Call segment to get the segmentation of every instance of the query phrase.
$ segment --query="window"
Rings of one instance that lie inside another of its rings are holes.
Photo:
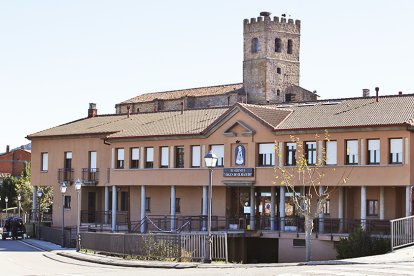
[[[286,95],[285,93],[285,100],[286,102],[290,102],[295,101],[295,94],[291,93],[287,93]]]
[[[150,147],[146,148],[145,149],[145,168],[153,168],[154,156],[154,148]]]
[[[124,167],[124,149],[122,148],[117,148],[116,151],[116,169],[123,169]]]
[[[121,206],[121,210],[119,211],[126,211],[128,210],[127,206],[128,200],[128,193],[126,192],[121,192],[121,200],[120,204]]]
[[[161,159],[160,157],[161,161],[160,166],[162,168],[168,168],[169,164],[169,148],[167,147],[161,147]]]
[[[268,144],[259,144],[259,156],[258,165],[261,166],[274,166],[274,159],[275,149],[274,144],[270,143],[266,143]]]
[[[279,66],[276,71],[277,71],[277,74],[281,74],[281,68]]]
[[[316,165],[316,142],[305,142],[305,154],[306,160],[308,165]]]
[[[367,163],[371,165],[376,164],[380,164],[380,140],[378,139],[369,139],[368,142],[368,161]]]
[[[367,216],[378,216],[378,200],[367,200]]]
[[[288,39],[287,49],[287,53],[290,54],[294,53],[293,52],[293,41],[290,39]]]
[[[358,163],[358,140],[347,140],[346,143],[346,164],[349,165],[357,165]]]
[[[175,149],[175,167],[178,168],[184,168],[184,147],[182,146],[177,146]]]
[[[286,143],[286,154],[285,165],[288,166],[292,166],[296,165],[296,147],[297,147],[296,143],[292,142],[288,142],[290,143]]]
[[[325,161],[326,165],[336,165],[337,163],[337,141],[326,141],[326,157],[325,155],[326,160]]]
[[[191,147],[192,153],[192,162],[191,166],[194,167],[200,167],[201,159],[201,151],[200,146],[193,146]]]
[[[97,164],[97,152],[95,151],[90,151],[89,154],[89,166],[90,172],[96,172]]]
[[[280,96],[280,91],[281,90],[277,89],[277,96]]]
[[[67,169],[71,169],[72,167],[72,152],[65,152],[64,168]]]
[[[330,201],[331,200],[327,199],[323,206],[323,214],[328,215],[330,215]]]
[[[396,138],[398,139],[393,138],[395,139],[390,139],[390,163],[393,164],[401,164],[402,162],[402,138]]]
[[[70,209],[71,207],[71,196],[69,196],[65,195],[64,198],[64,208],[66,209]]]
[[[175,211],[176,213],[180,213],[181,212],[180,201],[181,201],[180,198],[175,198]],[[171,209],[171,206],[170,204],[170,208]],[[170,212],[172,211],[170,210]]]
[[[138,169],[139,167],[140,151],[141,150],[137,147],[130,149],[130,168],[133,169]]]
[[[251,42],[251,52],[254,53],[258,53],[260,51],[260,47],[258,38],[253,38]]]
[[[275,52],[281,52],[282,50],[282,42],[280,38],[276,38],[275,41]]]
[[[223,167],[224,165],[224,145],[212,145],[211,148],[211,150],[217,157],[218,158],[216,166],[219,167]]]
[[[46,152],[42,153],[41,154],[41,171],[44,172],[48,171],[48,153],[44,153]]]
[[[150,212],[150,197],[146,197],[145,200],[145,210],[146,212]]]

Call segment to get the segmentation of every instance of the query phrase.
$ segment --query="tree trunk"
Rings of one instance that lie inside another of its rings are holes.
[[[313,218],[310,216],[305,215],[305,230],[306,252],[306,262],[309,262],[311,259],[311,238],[313,227]]]

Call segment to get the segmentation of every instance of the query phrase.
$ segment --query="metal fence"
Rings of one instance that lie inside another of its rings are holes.
[[[414,244],[414,216],[410,216],[408,217],[401,218],[399,219],[395,219],[390,221],[391,229],[391,250],[406,246],[413,244]]]
[[[91,233],[85,232],[81,234],[81,248],[94,251],[125,256],[136,256],[145,259],[170,260],[183,261],[200,261],[204,259],[205,255],[205,249],[207,236],[205,233],[199,234],[194,233],[188,234],[130,234],[108,233]],[[217,260],[228,261],[227,237],[227,233],[212,233],[212,259]]]

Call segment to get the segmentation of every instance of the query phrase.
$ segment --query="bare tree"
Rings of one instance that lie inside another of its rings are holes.
[[[280,163],[275,167],[276,179],[275,184],[283,186],[292,195],[292,199],[298,214],[304,217],[305,223],[306,261],[311,261],[311,238],[314,226],[314,219],[318,218],[323,211],[325,205],[330,196],[338,190],[342,185],[346,183],[349,178],[352,169],[342,169],[342,171],[338,171],[334,168],[325,165],[326,158],[325,143],[330,139],[326,131],[323,138],[318,135],[315,136],[316,144],[320,144],[319,156],[316,159],[316,150],[314,155],[310,156],[302,141],[297,137],[291,135],[291,141],[295,147],[293,153],[296,160],[291,166],[285,166]],[[334,183],[329,183],[329,185],[324,185],[323,180],[328,173],[334,173],[339,175]],[[279,148],[277,141],[275,147],[278,158],[283,158],[283,149]]]

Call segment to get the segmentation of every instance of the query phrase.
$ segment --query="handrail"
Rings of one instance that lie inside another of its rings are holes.
[[[390,220],[391,234],[391,252],[395,249],[403,247],[414,244],[414,216],[410,216],[401,218],[398,219]]]

